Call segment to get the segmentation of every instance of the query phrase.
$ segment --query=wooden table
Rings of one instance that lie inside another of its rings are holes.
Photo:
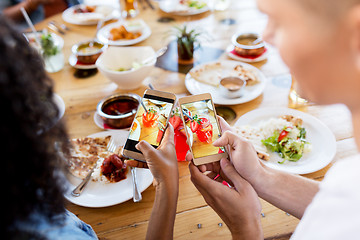
[[[157,21],[160,17],[169,16],[159,10],[141,9],[140,17],[145,20],[152,30],[152,34],[147,40],[137,45],[148,45],[157,50],[166,43],[163,37],[165,32],[169,30],[171,26],[185,22],[192,26],[197,26],[206,30],[212,36],[213,41],[202,45],[225,49],[230,43],[231,35],[239,31],[252,31],[259,32],[265,27],[267,18],[257,10],[255,2],[250,0],[237,0],[232,3],[231,8],[222,12],[206,13],[191,17],[174,17],[176,21],[168,23],[161,23]],[[65,119],[70,137],[83,137],[103,130],[95,125],[93,118],[97,104],[103,97],[123,91],[99,73],[94,76],[84,79],[74,78],[75,70],[67,63],[62,71],[49,75],[55,80],[55,91],[64,99],[66,106]],[[100,239],[144,239],[154,199],[154,187],[150,186],[143,194],[143,200],[139,203],[135,203],[131,200],[115,206],[103,208],[85,208],[68,203],[67,208],[93,227]],[[207,205],[198,191],[191,183],[187,163],[179,161],[180,180],[180,189],[174,235],[175,239],[230,239],[230,233],[227,227],[212,209]],[[250,102],[230,107],[237,113],[237,118],[243,114],[254,109],[270,106],[288,107],[288,96],[291,80],[287,67],[282,62],[276,49],[270,48],[267,60],[253,65],[259,68],[268,78],[268,83],[264,92],[261,96]],[[334,161],[338,161],[357,152],[353,136],[349,111],[343,105],[320,106],[312,105],[301,109],[317,117],[331,129],[336,137],[337,143],[337,152]],[[268,203],[261,200],[264,215],[261,219],[266,239],[287,239],[300,221]],[[156,67],[145,80],[144,84],[152,83],[156,89],[172,92],[180,96],[189,94],[184,85],[185,74],[167,71]],[[67,24],[72,30],[63,36],[65,43],[63,51],[67,60],[70,55],[72,45],[82,40],[89,39],[95,34],[95,26],[78,26]],[[305,177],[321,180],[329,167],[308,175]],[[46,23],[51,20],[63,22],[60,14],[37,25],[38,29],[46,27]],[[133,92],[141,96],[146,87],[144,86]],[[226,19],[231,19],[237,22],[233,25],[226,25]],[[219,59],[228,59],[225,53]]]

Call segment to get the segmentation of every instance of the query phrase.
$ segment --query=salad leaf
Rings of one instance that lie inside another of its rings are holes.
[[[263,144],[267,147],[273,152],[280,152],[281,147],[278,141],[277,141],[279,137],[279,132],[277,131],[276,130],[272,136],[264,140],[261,140]]]
[[[306,135],[306,131],[305,128],[299,128],[300,132],[297,137],[297,139],[292,138],[288,135],[283,138],[279,141],[279,137],[280,135],[279,131],[274,131],[274,134],[270,137],[266,139],[262,140],[262,142],[269,150],[273,152],[277,152],[282,159],[283,157],[283,161],[279,161],[278,164],[283,164],[286,160],[295,162],[299,160],[303,155],[304,148],[305,144],[308,144],[306,140],[305,139]],[[291,131],[292,129],[290,128],[286,128],[286,131]]]
[[[300,139],[305,141],[306,136],[306,132],[305,128],[301,128],[299,129],[300,131],[299,136],[298,136]]]

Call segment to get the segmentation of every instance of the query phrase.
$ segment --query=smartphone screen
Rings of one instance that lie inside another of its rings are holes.
[[[211,99],[206,99],[204,100],[199,100],[197,101],[184,103],[180,106],[184,117],[186,128],[188,135],[188,142],[193,154],[194,159],[206,157],[224,152],[224,148],[215,147],[212,143],[221,136],[221,132],[217,122],[216,116]]]
[[[151,144],[155,148],[159,146],[165,130],[167,122],[173,107],[175,99],[172,99],[164,97],[145,93],[145,94],[141,100],[143,104],[139,104],[138,110],[130,130],[129,136],[127,141],[123,149],[139,153],[142,153],[135,148],[136,144],[141,141],[144,140]]]

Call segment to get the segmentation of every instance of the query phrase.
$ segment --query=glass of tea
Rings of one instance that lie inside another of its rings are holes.
[[[127,18],[131,18],[137,16],[139,12],[138,8],[138,4],[137,0],[120,0],[120,8],[122,17]]]

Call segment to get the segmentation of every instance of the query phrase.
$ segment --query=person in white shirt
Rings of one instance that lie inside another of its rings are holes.
[[[274,170],[265,166],[259,161],[252,145],[231,132],[231,128],[224,120],[219,119],[225,132],[222,137],[212,144],[216,146],[226,146],[229,151],[229,160],[223,159],[218,163],[197,167],[190,162],[191,179],[206,201],[219,215],[228,226],[234,239],[263,239],[260,217],[261,207],[258,196],[301,220],[291,239],[358,239],[360,222],[360,159],[358,155],[334,164],[321,183],[303,177]],[[360,0],[257,0],[259,9],[268,15],[268,24],[263,36],[264,40],[277,47],[284,61],[299,84],[302,91],[301,95],[310,100],[319,104],[344,103],[351,110],[356,144],[360,145]],[[225,179],[233,183],[235,188],[229,188],[210,178],[218,173],[222,176],[216,180]],[[211,171],[210,175],[203,174],[206,170]],[[189,161],[192,156],[186,156]]]

